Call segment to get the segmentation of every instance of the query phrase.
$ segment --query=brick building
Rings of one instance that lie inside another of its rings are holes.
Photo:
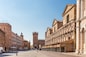
[[[45,45],[45,40],[39,40],[38,37],[38,32],[33,32],[33,48],[40,48]]]
[[[38,48],[38,33],[37,32],[33,32],[33,46],[34,48]]]
[[[16,47],[18,49],[23,49],[23,44],[24,38],[23,40],[23,36],[22,32],[20,36],[19,37],[16,33],[12,32],[12,36],[11,41],[12,45],[11,43],[11,47]]]
[[[7,23],[0,23],[0,28],[5,34],[5,41],[6,39],[5,43],[5,47],[7,51],[8,51],[11,46],[11,34],[12,30],[11,29],[11,25]]]
[[[24,40],[23,43],[23,49],[26,50],[30,50],[30,42],[29,42],[26,40]]]
[[[1,33],[1,36],[0,37],[3,37],[3,39],[2,38],[0,38],[1,39],[0,42],[4,42],[4,39],[5,39],[5,43],[4,46],[6,46],[4,47],[6,51],[9,51],[11,47],[17,47],[18,49],[22,49],[23,48],[23,41],[25,40],[23,39],[23,34],[21,33],[21,35],[19,36],[19,35],[17,35],[16,33],[12,32],[12,28],[11,25],[7,23],[0,23],[0,33]],[[4,36],[4,34],[6,35]],[[5,37],[5,38],[4,38]],[[2,41],[3,40],[3,41]]]
[[[5,32],[3,32],[0,28],[0,47],[3,47],[5,50]]]
[[[45,44],[45,40],[38,40],[39,48],[42,48]]]

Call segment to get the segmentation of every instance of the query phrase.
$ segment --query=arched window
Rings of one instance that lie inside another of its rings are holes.
[[[56,32],[56,28],[54,26],[53,28],[54,32]]]

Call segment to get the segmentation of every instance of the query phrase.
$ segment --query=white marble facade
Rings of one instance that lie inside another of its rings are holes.
[[[76,53],[81,54],[86,54],[86,0],[77,0],[77,12],[76,25]]]

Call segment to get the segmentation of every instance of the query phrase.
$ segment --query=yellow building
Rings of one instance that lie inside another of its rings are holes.
[[[76,17],[76,5],[72,4],[68,4],[70,5],[67,5],[62,15],[63,15],[63,22],[61,21],[57,21],[56,19],[53,21],[52,28],[47,28],[45,39],[45,43],[46,47],[44,47],[48,50],[59,51],[68,52],[75,51],[75,46],[76,32],[75,27],[76,27],[75,23]]]

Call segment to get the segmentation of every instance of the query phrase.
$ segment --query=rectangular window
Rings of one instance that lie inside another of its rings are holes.
[[[67,15],[67,24],[69,21],[69,15]]]
[[[54,26],[54,33],[56,31]]]

